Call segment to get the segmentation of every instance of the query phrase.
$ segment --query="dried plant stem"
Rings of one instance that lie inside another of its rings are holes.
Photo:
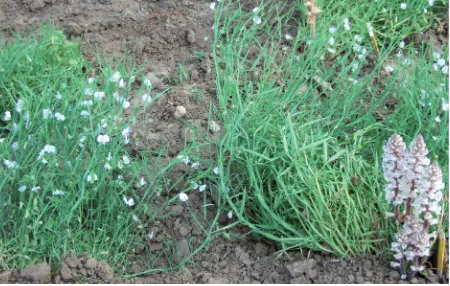
[[[315,0],[311,0],[311,18],[312,36],[311,35],[313,41],[315,39],[316,23],[316,13]]]

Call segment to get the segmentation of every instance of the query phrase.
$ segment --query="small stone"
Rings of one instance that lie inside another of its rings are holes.
[[[11,271],[7,270],[1,273],[0,274],[0,284],[7,284],[9,283],[9,279],[11,274]]]
[[[209,129],[212,133],[215,133],[221,130],[221,128],[215,121],[211,120],[210,122]]]
[[[229,283],[228,279],[220,277],[215,277],[217,278],[211,278],[208,280],[208,284],[229,284]]]
[[[132,273],[136,274],[140,272],[141,272],[142,268],[142,266],[138,263],[137,263],[133,265],[131,269]]]
[[[177,241],[175,246],[176,246],[175,250],[174,259],[175,263],[178,263],[189,257],[190,253],[189,245],[186,239],[182,239]]]
[[[64,281],[72,281],[73,279],[72,272],[68,265],[64,263],[65,264],[62,264],[60,272],[61,279]]]
[[[56,284],[61,284],[61,279],[60,275],[56,275],[53,279],[53,283]],[[1,279],[0,282],[0,284],[2,284],[4,283],[1,283]]]
[[[180,205],[176,205],[172,207],[171,210],[174,216],[178,217],[178,216],[182,214],[184,210],[184,207]]]
[[[160,243],[151,243],[150,246],[150,250],[153,251],[158,251],[162,249],[162,244]]]
[[[255,253],[258,257],[262,257],[267,255],[268,254],[268,250],[267,246],[259,242],[254,245]]]
[[[189,41],[187,42],[191,44],[195,43],[195,32],[192,30],[188,30],[186,36],[186,40]]]
[[[137,245],[135,248],[135,253],[138,254],[142,253],[144,250],[146,248],[142,245]]]
[[[360,276],[359,275],[356,279],[356,283],[360,284],[364,283],[364,278]]]
[[[367,270],[365,274],[366,276],[367,277],[372,277],[373,273],[373,271],[372,270],[368,270],[368,272]]]
[[[399,280],[400,279],[400,275],[399,272],[393,270],[389,272],[389,277],[390,277],[395,280]]]
[[[370,260],[366,260],[363,264],[363,269],[367,271],[369,269],[372,267],[372,262]]]
[[[82,268],[77,272],[84,277],[87,275],[87,272],[85,268]]]
[[[181,226],[179,230],[180,236],[184,237],[188,236],[189,232],[190,232],[188,227],[184,226]]]
[[[174,113],[174,117],[178,119],[181,118],[183,118],[186,114],[186,110],[184,106],[177,106],[175,111]]]
[[[94,258],[90,258],[86,261],[85,266],[88,269],[95,269],[97,266],[97,260]]]
[[[348,282],[350,283],[354,283],[355,282],[355,278],[354,275],[350,274],[349,276],[348,274]]]
[[[419,282],[420,281],[416,278],[414,278],[410,281],[412,285],[413,284],[418,284]]]

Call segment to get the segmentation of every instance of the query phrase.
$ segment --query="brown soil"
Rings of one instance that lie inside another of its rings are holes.
[[[164,148],[169,156],[175,156],[192,140],[194,132],[207,134],[213,142],[216,136],[208,131],[208,116],[211,104],[215,102],[215,80],[209,54],[212,35],[213,14],[209,7],[209,1],[126,0],[1,0],[0,5],[0,37],[10,38],[14,32],[28,31],[32,27],[38,27],[52,19],[68,36],[83,37],[83,51],[87,59],[94,60],[94,48],[104,51],[113,58],[120,59],[125,52],[142,66],[148,77],[154,80],[156,92],[166,89],[165,77],[176,75],[178,64],[185,66],[191,78],[175,86],[138,116],[135,129],[141,144],[134,147],[135,151]],[[273,246],[244,235],[249,231],[245,228],[233,227],[228,233],[245,237],[237,240],[218,236],[204,249],[198,253],[178,271],[138,275],[131,278],[116,276],[107,261],[99,261],[84,254],[80,256],[69,254],[61,259],[61,268],[53,269],[45,262],[20,270],[5,271],[0,274],[0,283],[210,283],[398,283],[400,278],[398,271],[391,269],[383,256],[367,256],[344,261],[323,253],[303,252],[290,252],[277,255],[277,249]],[[143,238],[142,245],[137,245],[130,257],[131,272],[138,274],[148,269],[148,254],[162,254],[165,241],[171,242],[175,251],[152,266],[156,267],[169,267],[169,262],[176,263],[202,244],[205,236],[185,205],[175,204],[164,210],[172,215],[163,221],[156,222],[152,229],[155,238],[150,241]],[[203,193],[194,193],[189,196],[190,208],[199,213],[203,212]],[[187,167],[179,165],[172,174],[174,181],[188,171]],[[213,159],[215,154],[207,145],[199,152],[203,158]],[[182,121],[174,116],[178,106],[183,106],[187,112]],[[195,51],[206,52],[204,61],[194,58]],[[216,211],[212,208],[207,214],[206,221],[211,221]],[[430,281],[419,278],[412,282],[419,283]],[[435,282],[436,276],[430,275],[431,282]],[[205,97],[201,97],[198,92],[204,93]]]

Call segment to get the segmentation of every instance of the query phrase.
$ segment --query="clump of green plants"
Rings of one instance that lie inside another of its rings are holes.
[[[0,66],[2,70],[0,108],[0,191],[0,268],[21,268],[42,260],[57,263],[62,253],[89,251],[92,256],[106,259],[120,270],[127,265],[126,256],[136,245],[144,243],[148,234],[146,226],[154,220],[165,205],[178,198],[170,198],[158,205],[153,204],[153,198],[162,192],[165,184],[164,172],[176,162],[150,174],[146,167],[148,163],[157,163],[160,158],[135,158],[128,153],[127,145],[134,140],[132,127],[139,107],[151,104],[149,85],[138,86],[134,83],[135,74],[127,72],[118,62],[114,70],[106,61],[97,63],[95,76],[85,73],[94,67],[82,59],[79,44],[67,41],[60,32],[45,26],[35,37],[0,47]],[[130,92],[137,94],[136,104],[131,103]]]
[[[260,2],[258,7],[245,8],[234,1],[222,1],[213,6],[216,16],[214,27],[213,58],[217,77],[218,115],[227,131],[220,142],[219,167],[222,171],[218,187],[241,223],[250,227],[253,232],[279,243],[283,250],[308,248],[330,252],[343,257],[362,253],[385,252],[385,241],[392,235],[393,224],[384,217],[389,205],[385,202],[381,163],[384,143],[394,131],[415,136],[420,132],[429,144],[430,154],[443,168],[443,173],[448,174],[448,127],[442,123],[448,121],[448,77],[448,59],[434,51],[430,45],[417,45],[402,43],[403,37],[415,32],[403,30],[399,25],[375,45],[370,37],[367,22],[377,34],[381,28],[375,20],[380,2],[364,2],[368,9],[362,9],[358,5],[350,7],[346,1],[340,3],[315,1],[316,23],[315,38],[311,37],[311,28],[287,2],[267,1]],[[405,15],[401,7],[394,9],[398,19],[421,17],[417,14]],[[409,11],[423,10],[423,4],[408,3]],[[349,16],[366,12],[362,21]],[[304,1],[296,1],[297,5],[304,5]],[[443,209],[449,209],[446,201]]]

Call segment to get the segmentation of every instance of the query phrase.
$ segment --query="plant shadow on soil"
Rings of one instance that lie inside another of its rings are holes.
[[[140,144],[131,147],[135,153],[150,149],[157,150],[164,146],[169,157],[174,158],[192,139],[192,132],[196,131],[209,136],[208,142],[214,142],[216,135],[208,132],[210,106],[215,104],[215,81],[209,52],[212,36],[213,14],[209,8],[209,1],[148,1],[140,0],[118,1],[70,1],[50,0],[23,1],[5,0],[0,3],[0,36],[8,40],[16,32],[21,32],[43,25],[50,19],[69,36],[82,39],[83,55],[89,60],[95,60],[94,48],[98,48],[114,58],[120,59],[126,51],[137,63],[142,65],[147,77],[153,80],[157,92],[167,89],[167,77],[173,76],[181,63],[190,76],[174,87],[139,115],[135,128]],[[168,283],[378,283],[397,283],[401,279],[398,271],[391,269],[383,255],[366,256],[344,261],[321,252],[294,251],[277,255],[277,247],[247,235],[248,229],[241,227],[233,227],[227,230],[231,237],[217,235],[207,247],[195,255],[177,271],[147,274],[126,278],[116,275],[106,261],[98,261],[85,253],[81,255],[68,254],[61,259],[61,268],[53,269],[46,262],[21,270],[3,271],[0,275],[0,283]],[[189,207],[179,202],[167,207],[164,211],[168,216],[152,226],[153,240],[142,238],[142,244],[134,246],[134,253],[129,253],[130,263],[124,267],[138,274],[150,268],[167,268],[200,246],[205,238],[205,234],[191,215],[192,210],[197,214],[203,213],[205,203],[202,192],[189,194]],[[190,168],[180,163],[169,175],[170,181],[183,183],[183,176]],[[205,143],[204,147],[197,151],[200,157],[215,162],[215,147]],[[207,197],[205,202],[209,205],[206,215],[206,221],[212,221],[216,213],[213,198]],[[173,116],[179,106],[184,106],[187,112],[182,120]],[[415,282],[425,283],[434,281],[417,278]],[[256,1],[246,1],[249,7],[258,5]],[[148,261],[155,257],[160,257],[159,261]],[[202,60],[201,51],[206,53]]]

